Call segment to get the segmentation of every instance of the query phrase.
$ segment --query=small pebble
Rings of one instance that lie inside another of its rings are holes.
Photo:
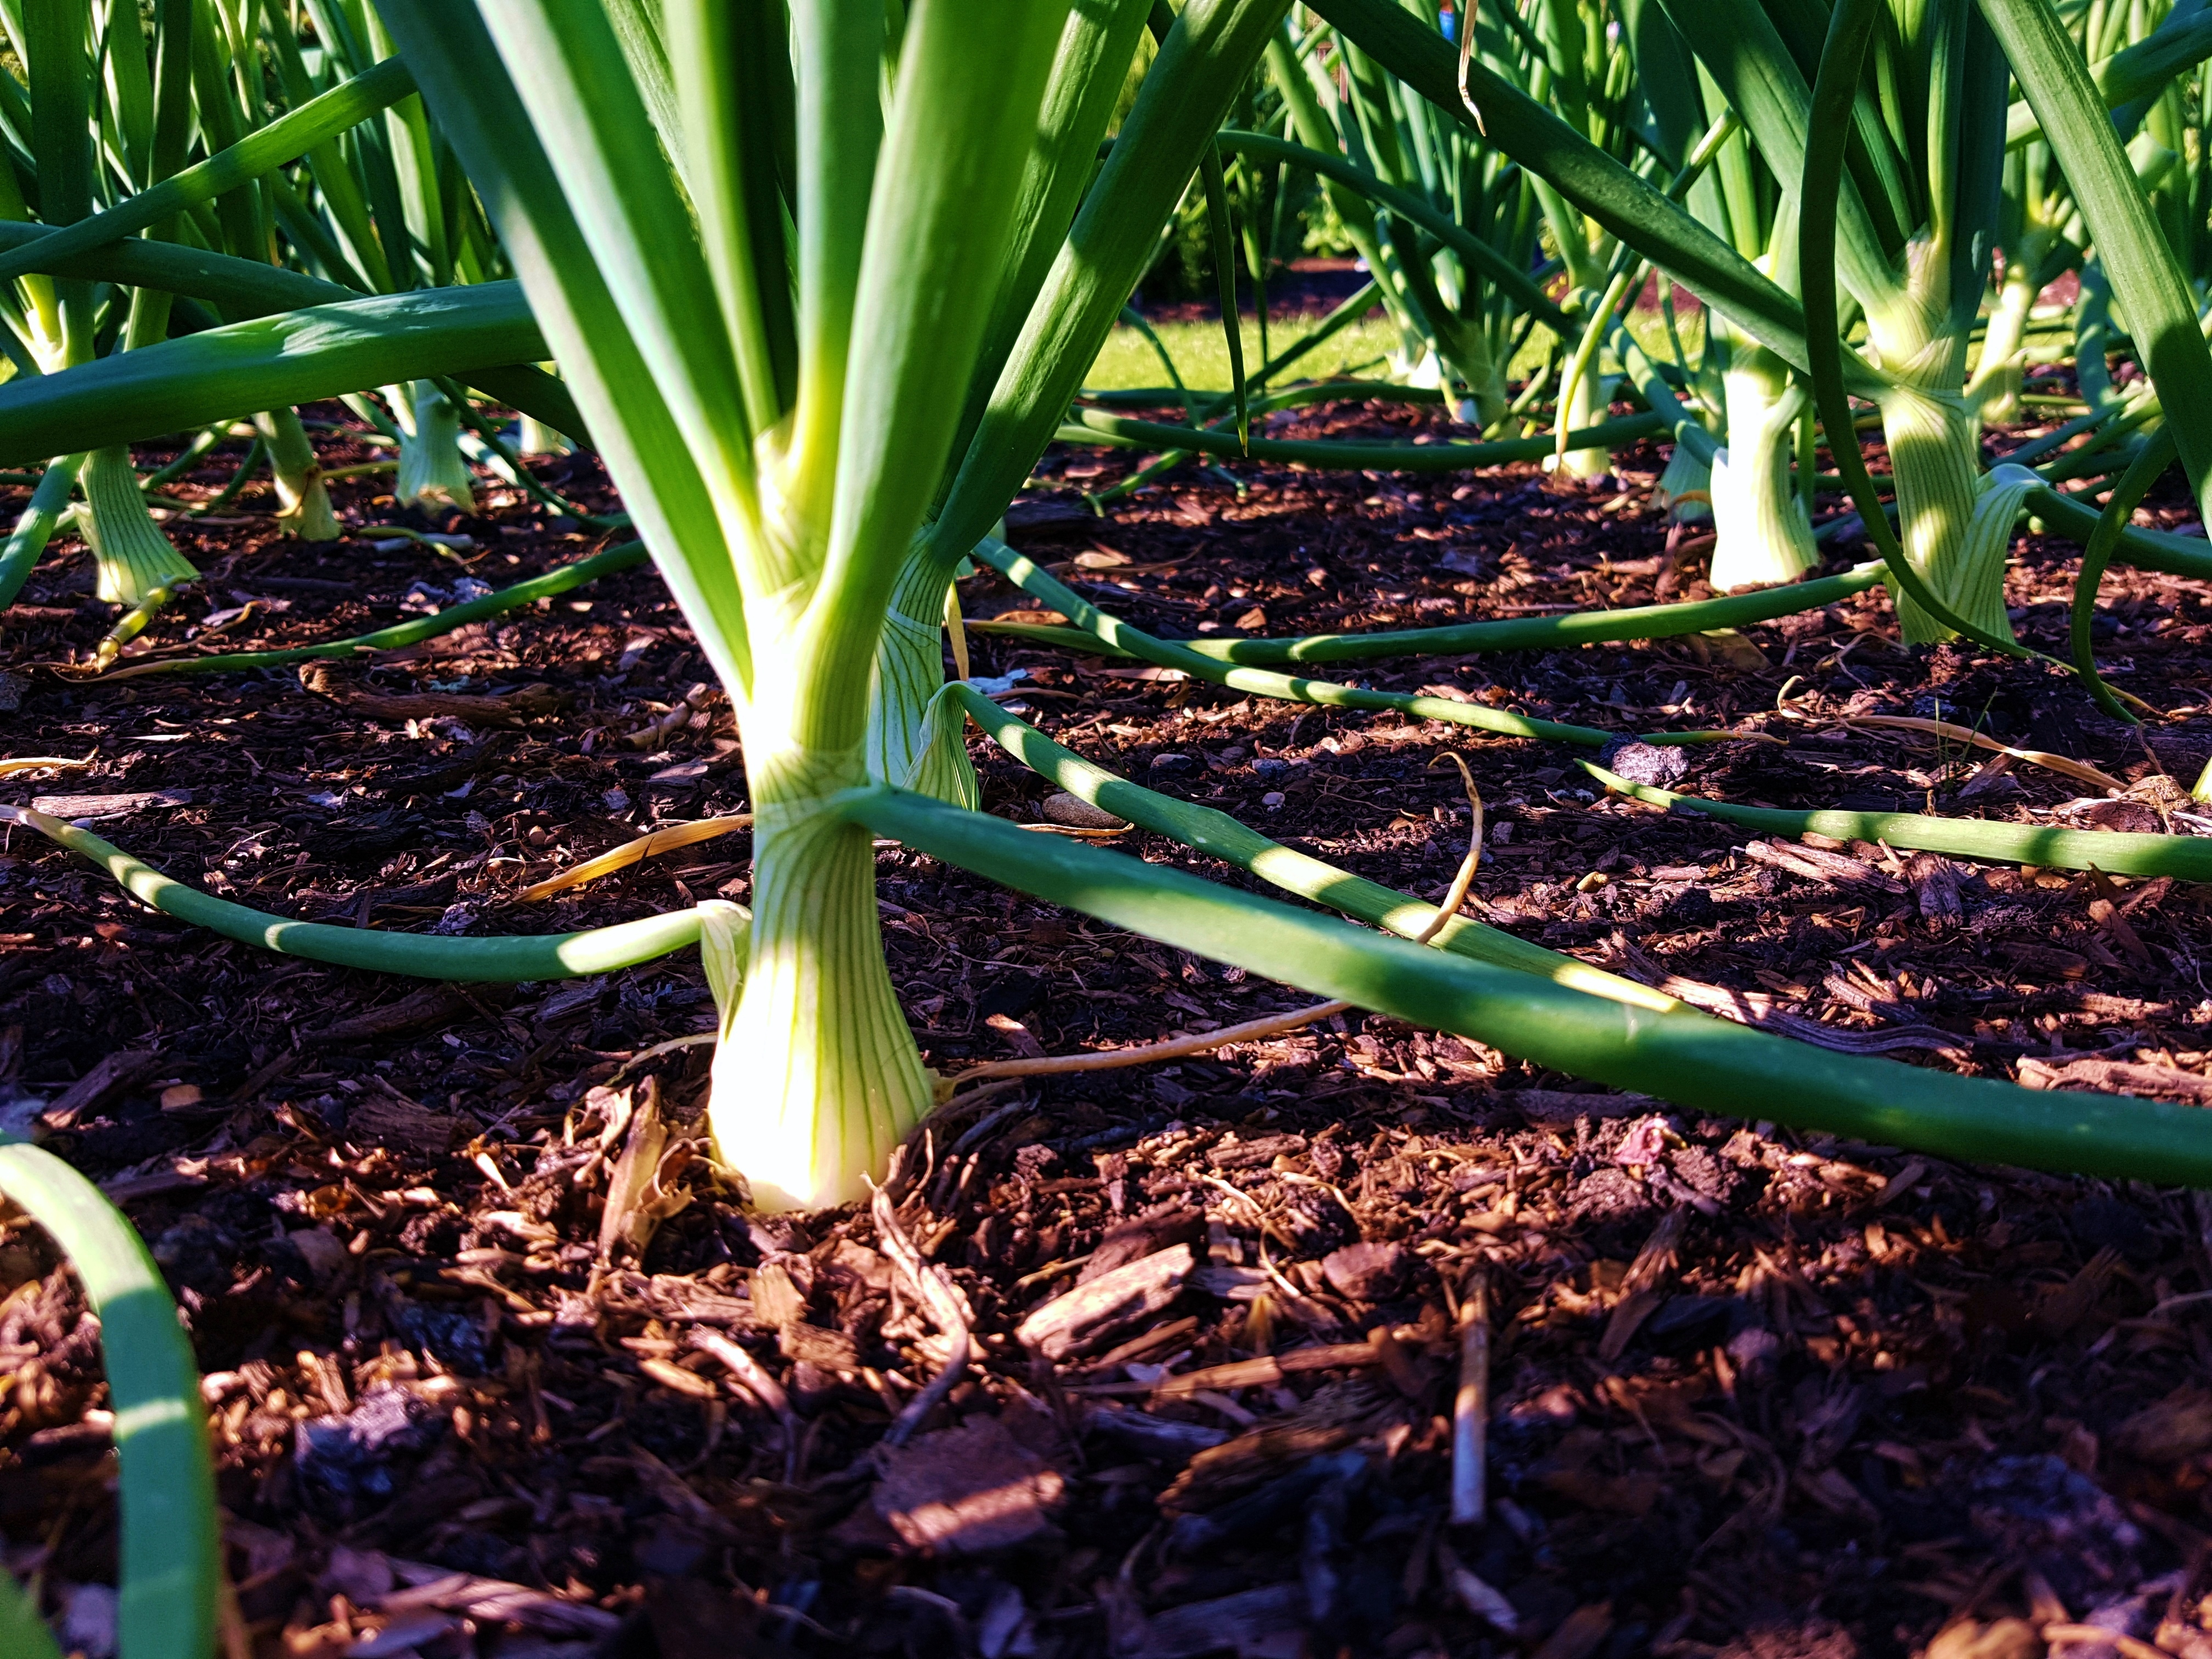
[[[1661,787],[1669,787],[1687,776],[1690,763],[1680,747],[1654,744],[1624,738],[1612,740],[1601,750],[1598,764],[1631,782]]]
[[[1279,809],[1284,803],[1286,798],[1281,791],[1268,791],[1261,796],[1261,805],[1268,810]]]

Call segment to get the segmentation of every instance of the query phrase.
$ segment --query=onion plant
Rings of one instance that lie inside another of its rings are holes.
[[[1890,13],[1881,63],[1845,116],[1844,134],[1858,141],[1836,209],[1843,227],[1833,253],[1837,276],[1864,321],[1899,502],[1903,556],[1949,606],[1990,635],[2010,638],[2001,590],[2005,536],[1969,536],[1980,492],[1979,422],[1964,392],[1967,352],[1985,289],[2001,191],[2008,89],[2005,59],[1971,0],[1945,0]],[[1811,69],[1803,55],[1820,43],[1805,38],[1796,8],[1747,0],[1694,6],[1667,0],[1669,15],[1781,174],[1788,203],[1802,175],[1809,130]],[[1942,638],[1945,628],[1899,593],[1899,621],[1908,641]]]
[[[319,222],[295,223],[295,234],[307,264],[325,276],[368,292],[398,293],[501,275],[504,263],[484,215],[418,97],[410,96],[307,157]],[[399,456],[393,495],[402,504],[436,504],[473,512],[476,482],[462,452],[462,410],[435,379],[423,377],[382,389]],[[392,45],[379,13],[362,0],[315,0],[310,10],[328,64],[357,77],[391,58]],[[295,97],[313,85],[295,35],[272,15],[264,25]]]
[[[607,13],[586,0],[532,0],[490,7],[390,3],[384,15],[485,198],[618,484],[737,708],[755,817],[755,903],[743,986],[716,1059],[712,1121],[718,1146],[768,1204],[847,1199],[928,1106],[931,1089],[890,986],[878,939],[869,839],[831,804],[869,779],[872,675],[886,628],[926,641],[933,685],[944,579],[914,614],[892,596],[922,518],[944,495],[961,428],[990,427],[993,360],[1018,355],[1030,290],[1047,280],[1143,18],[1136,5],[960,7],[925,0],[902,16],[865,4],[732,9],[691,0],[664,7],[659,51],[624,53]],[[1160,172],[1159,210],[1130,232],[1146,239],[1165,218],[1283,5],[1199,3],[1177,19],[1109,165]],[[1147,107],[1182,100],[1166,150],[1142,137]],[[891,717],[918,720],[915,686]]]
[[[1715,588],[1793,581],[1817,562],[1807,490],[1792,477],[1802,420],[1810,413],[1809,389],[1781,356],[1720,314],[1708,327],[1694,378],[1705,407],[1718,416],[1723,444],[1709,458],[1705,484],[1716,538],[1710,578]],[[1790,196],[1770,173],[1754,138],[1729,120],[1729,130],[1708,169],[1692,180],[1685,194],[1688,211],[1789,292],[1796,292],[1796,225]],[[1656,139],[1676,167],[1686,161],[1700,137],[1733,112],[1709,72],[1704,71],[1657,0],[1630,6],[1626,29]]]
[[[0,117],[15,116],[9,136],[35,164],[34,191],[27,199],[13,163],[0,168],[0,218],[28,220],[33,200],[45,223],[64,227],[91,216],[107,168],[96,166],[95,82],[112,88],[117,144],[110,154],[143,186],[178,167],[190,116],[190,7],[174,3],[156,15],[151,35],[141,28],[137,11],[117,12],[95,35],[90,0],[62,0],[6,17],[12,46],[26,76],[0,104]],[[22,276],[0,300],[0,344],[19,375],[62,375],[98,356],[103,340],[121,350],[149,343],[167,333],[170,306],[167,294],[101,294],[89,283],[41,276]],[[58,478],[81,479],[86,494],[84,531],[97,564],[96,597],[131,608],[158,600],[198,573],[155,525],[141,495],[126,447],[103,444],[90,453],[57,459],[51,469]]]
[[[234,12],[196,0],[160,0],[143,23],[124,6],[65,0],[8,22],[31,82],[20,98],[0,97],[0,122],[48,185],[27,192],[0,179],[0,276],[14,283],[13,305],[0,304],[0,342],[23,375],[67,376],[123,351],[149,349],[170,336],[347,295],[497,277],[501,257],[482,213],[368,9],[357,0],[318,0],[309,9],[317,40],[303,45],[296,8]],[[194,574],[147,512],[125,447],[108,441],[85,455],[65,455],[49,468],[53,495],[82,483],[83,528],[99,561],[100,596],[142,608]],[[454,441],[459,428],[448,391],[428,377],[399,392],[404,492],[471,502],[473,481]],[[339,533],[314,453],[292,407],[275,403],[252,416],[260,441],[249,457],[270,460],[283,528],[314,539]],[[506,399],[581,431],[581,419],[543,373],[516,363],[506,378]],[[11,596],[61,518],[40,504],[0,557],[0,599]],[[307,397],[356,392],[358,383],[344,376],[307,387]],[[233,394],[212,400],[222,424],[238,416],[244,400]],[[434,351],[422,363],[428,376],[460,365]],[[269,280],[258,283],[235,267],[262,264]],[[321,277],[268,264],[288,258]]]
[[[2129,317],[2138,352],[2157,389],[2168,429],[2198,501],[2200,514],[2212,522],[2212,434],[2203,428],[2212,401],[2212,360],[2198,322],[2196,300],[2085,61],[2048,0],[1983,0],[1978,11],[1959,6],[1953,46],[1939,27],[1929,35],[1931,63],[1964,54],[1957,73],[2002,91],[2002,65],[2007,61],[2072,188],[2089,236]],[[1864,204],[1846,177],[1853,163],[1845,148],[1868,100],[1869,59],[1879,64],[1894,20],[1880,0],[1845,0],[1836,9],[1817,64],[1817,84],[1806,97],[1802,217],[1808,336],[1825,422],[1835,431],[1848,419],[1834,322],[1837,280],[1850,281],[1850,259],[1838,252],[1838,220]],[[2002,488],[1989,492],[1960,540],[1984,550],[1981,592],[1960,595],[1962,611],[1977,609],[1978,636],[2001,636],[2002,535],[1990,533],[2000,514],[2007,524],[2024,496]],[[1907,483],[1907,449],[1893,426],[1891,441],[1905,544],[1899,550],[1876,515],[1874,491],[1855,446],[1838,447],[1838,461],[1893,565],[1911,560],[1916,506]],[[1886,421],[1893,404],[1912,412],[1917,390],[1894,386],[1882,401]],[[1933,101],[1928,116],[1931,138],[1943,118]],[[1997,56],[1997,70],[1974,68],[1983,56]]]

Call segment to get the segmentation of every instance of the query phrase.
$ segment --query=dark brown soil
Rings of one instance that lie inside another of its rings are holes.
[[[703,1103],[704,1047],[647,1052],[711,1026],[712,1000],[690,956],[582,983],[439,989],[270,957],[143,909],[89,866],[15,829],[0,848],[0,1108],[26,1124],[112,1054],[138,1055],[47,1142],[108,1188],[152,1243],[189,1316],[219,1447],[240,1656],[825,1654],[1796,1656],[2033,1654],[2069,1622],[2114,1634],[2063,1651],[2212,1653],[2211,1209],[2188,1193],[1980,1168],[1661,1108],[1374,1016],[1163,1066],[1003,1091],[931,1131],[896,1187],[900,1230],[964,1297],[976,1346],[951,1398],[897,1449],[884,1436],[947,1349],[867,1211],[752,1218],[683,1152]],[[978,674],[1027,671],[1008,699],[1082,753],[1364,875],[1433,899],[1465,852],[1466,804],[1441,749],[1467,757],[1494,826],[1473,910],[1553,948],[1902,1062],[2200,1101],[2212,1096],[2200,893],[2170,884],[1965,865],[1868,847],[1781,848],[1595,795],[1569,751],[1435,724],[1299,708],[975,636]],[[743,810],[745,787],[725,710],[709,708],[657,748],[629,744],[708,673],[649,569],[404,652],[329,670],[102,683],[58,671],[106,628],[82,552],[59,547],[4,623],[9,753],[91,757],[90,769],[8,780],[5,797],[151,795],[93,827],[173,875],[273,913],[386,927],[548,933],[748,891],[744,837],[714,839],[541,903],[519,889],[655,825]],[[2048,769],[1838,717],[1934,712],[2014,744],[2187,787],[2212,751],[2203,586],[2116,568],[2099,629],[2115,680],[2172,715],[2142,738],[2033,665],[1895,646],[1880,594],[1722,639],[1346,666],[1346,676],[1620,730],[1735,726],[1679,787],[1740,799],[2158,828],[2164,797],[2106,799]],[[1058,510],[1127,472],[1114,453],[1054,452],[1016,540],[1125,617],[1168,635],[1374,629],[1698,596],[1647,501],[1661,458],[1639,451],[1589,487],[1518,469],[1437,483],[1231,467],[1242,494],[1186,472],[1098,522]],[[894,977],[934,1066],[1204,1031],[1309,1000],[886,848],[880,890]],[[19,1225],[0,1242],[0,1547],[93,1631],[116,1547],[96,1328],[40,1234]],[[501,585],[605,544],[504,494],[460,555],[281,543],[250,491],[234,520],[181,533],[210,578],[154,629],[157,651],[252,598],[226,648],[286,646],[392,623],[468,577]],[[1489,1518],[1455,1528],[1446,1511],[1463,1311],[1481,1303],[1491,1330]],[[604,1216],[619,1155],[665,1118],[672,1210],[638,1257]],[[1044,1304],[1125,1266],[1152,1291],[1055,1354],[1014,1334]],[[2028,538],[2009,580],[2023,637],[2063,649],[2072,550]],[[1275,416],[1271,433],[1402,434],[1437,417],[1379,404]],[[1032,820],[1048,787],[979,745],[987,808]],[[586,461],[541,469],[594,511],[614,505]],[[1033,606],[988,574],[963,589],[971,617]],[[1118,850],[1224,877],[1194,854],[1133,832]],[[392,522],[370,483],[346,483],[349,520]]]

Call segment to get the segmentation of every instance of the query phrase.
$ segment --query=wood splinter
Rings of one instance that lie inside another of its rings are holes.
[[[1473,1526],[1483,1522],[1486,1506],[1486,1423],[1489,1407],[1490,1341],[1486,1279],[1479,1268],[1471,1280],[1461,1310],[1461,1352],[1459,1377],[1454,1401],[1449,1519],[1455,1526]]]

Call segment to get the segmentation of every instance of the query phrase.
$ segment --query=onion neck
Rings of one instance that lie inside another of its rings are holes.
[[[760,1208],[775,1210],[842,1204],[865,1196],[865,1175],[878,1170],[932,1103],[929,1080],[898,1003],[882,951],[871,832],[843,820],[832,798],[867,781],[860,750],[812,751],[758,729],[757,709],[745,731],[748,773],[755,816],[753,910],[743,987],[713,1063],[709,1120],[717,1159],[744,1175]]]

